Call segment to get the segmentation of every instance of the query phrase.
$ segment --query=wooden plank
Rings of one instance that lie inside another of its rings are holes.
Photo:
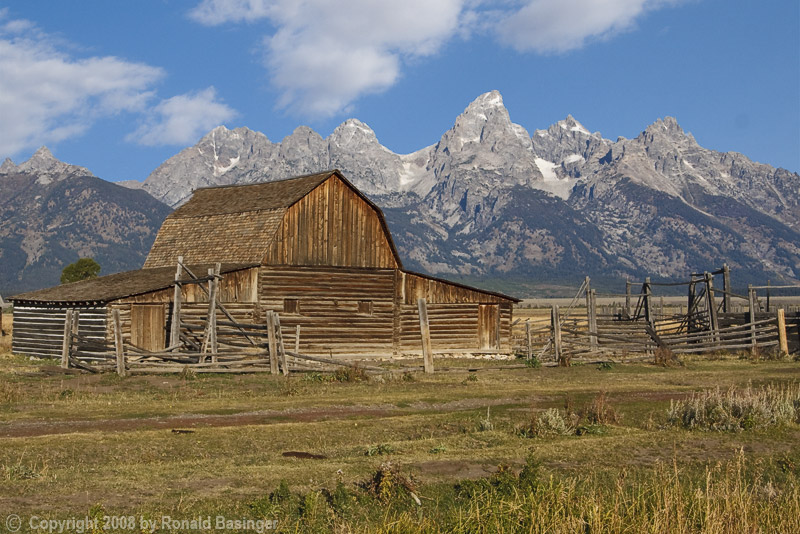
[[[558,305],[553,305],[551,309],[551,324],[553,335],[553,343],[555,358],[559,366],[569,366],[569,358],[565,358],[562,352],[562,346],[561,329]]]
[[[424,373],[429,374],[434,372],[433,358],[431,350],[430,328],[428,319],[426,299],[420,298],[418,302],[419,317],[423,355]]]
[[[116,366],[117,373],[120,377],[124,377],[126,373],[125,359],[124,355],[121,323],[119,309],[113,309],[113,323],[115,344]]]
[[[275,321],[274,319],[275,315],[273,311],[268,311],[266,317],[268,328],[268,342],[269,346],[270,368],[271,373],[277,375],[279,371],[278,364],[277,347],[275,333]]]
[[[788,346],[788,340],[786,331],[786,327],[785,312],[783,308],[779,308],[777,311],[777,321],[779,344],[779,349],[782,354],[788,355],[789,351]]]
[[[281,366],[282,370],[284,376],[288,376],[289,372],[286,356],[280,321],[280,315],[276,313],[274,317],[276,344]]]
[[[175,278],[173,300],[170,339],[169,343],[175,345],[180,337],[181,309],[181,302],[182,294],[181,287],[178,282],[182,277],[182,270],[183,256],[178,256]]]
[[[72,310],[67,310],[65,316],[62,347],[61,360],[61,367],[65,369],[69,369],[69,364],[72,336],[71,338],[72,326]]]

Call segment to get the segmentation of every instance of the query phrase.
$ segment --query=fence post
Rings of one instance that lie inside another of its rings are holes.
[[[754,357],[757,352],[756,325],[755,326],[756,309],[755,311],[756,297],[755,290],[750,283],[748,286],[749,312],[751,337],[751,353]]]
[[[779,308],[777,311],[777,320],[779,343],[779,349],[782,354],[788,355],[788,342],[786,330],[785,313],[784,308]]]
[[[695,282],[693,279],[689,282],[688,293],[687,318],[687,333],[693,333],[696,329],[696,323],[695,319],[693,315],[694,311],[695,300],[696,296]]]
[[[719,326],[718,321],[716,301],[714,293],[713,280],[713,275],[708,272],[704,272],[704,276],[706,287],[707,304],[709,311],[709,317],[711,333],[712,333],[711,338],[712,342],[719,342]]]
[[[559,311],[558,305],[553,305],[551,312],[551,324],[553,332],[553,344],[556,360],[559,366],[569,366],[569,362],[562,354],[562,344]]]
[[[646,277],[644,285],[645,294],[644,295],[645,318],[647,322],[651,327],[655,328],[655,322],[652,307],[651,281],[650,277]]]
[[[526,323],[526,333],[527,355],[527,360],[532,360],[532,345],[531,338],[530,319]]]
[[[113,318],[114,332],[116,363],[117,374],[123,378],[126,374],[124,351],[120,315],[119,308],[114,308],[112,314]]]
[[[591,352],[596,352],[598,344],[597,329],[597,313],[596,290],[592,288],[591,293],[591,312],[590,331],[594,333],[590,337],[590,348]]]
[[[771,305],[770,298],[770,291],[771,281],[769,280],[767,281],[766,296],[766,312],[769,313],[770,311],[770,303]]]
[[[295,345],[295,353],[298,354],[300,353],[300,336],[301,328],[300,324],[296,324]]]
[[[274,312],[270,310],[266,314],[268,338],[270,369],[271,374],[275,375],[279,373],[278,364],[277,345],[275,335],[275,329]]]
[[[587,312],[587,330],[590,332],[589,337],[590,348],[591,352],[595,352],[596,348],[597,340],[596,336],[595,336],[590,333],[596,331],[594,326],[596,322],[596,310],[593,298],[593,291],[590,285],[590,277],[585,277],[586,293],[585,297]]]
[[[170,333],[170,346],[175,346],[180,343],[180,333],[182,289],[180,284],[180,280],[182,276],[183,265],[183,256],[178,256],[177,267],[175,277],[173,300],[172,319]]]
[[[68,309],[65,314],[64,330],[62,348],[61,367],[65,369],[69,369],[69,360],[71,349],[72,318],[72,310]]]
[[[424,372],[427,373],[433,373],[434,371],[433,359],[431,349],[430,329],[427,311],[427,304],[425,298],[419,298],[418,303],[419,317],[422,341],[422,345]]]
[[[280,322],[280,318],[279,314],[275,313],[274,318],[276,333],[275,333],[277,349],[279,356],[283,374],[284,376],[288,376],[289,372],[284,344]]]
[[[731,307],[730,294],[731,290],[730,281],[730,270],[728,265],[725,262],[723,265],[723,289],[724,293],[723,298],[723,313],[728,313],[732,312]]]
[[[631,284],[630,280],[626,277],[626,286],[625,307],[627,319],[631,319]]]

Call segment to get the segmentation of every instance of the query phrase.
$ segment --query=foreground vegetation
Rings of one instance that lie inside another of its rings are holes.
[[[114,375],[63,375],[50,363],[10,355],[0,344],[0,533],[7,515],[59,519],[87,516],[132,515],[154,521],[159,532],[198,532],[190,526],[161,525],[161,516],[189,520],[200,516],[277,520],[278,532],[800,532],[799,363],[790,360],[753,362],[731,355],[715,360],[685,360],[683,365],[586,365],[569,368],[490,369],[492,361],[440,362],[454,371],[364,379],[359,373],[293,375],[287,378],[261,375],[143,376],[120,379]]]

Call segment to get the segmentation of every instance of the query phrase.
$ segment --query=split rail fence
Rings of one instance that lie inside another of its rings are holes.
[[[653,283],[649,277],[640,285],[627,281],[625,294],[604,294],[599,296],[614,298],[615,305],[597,306],[598,294],[587,277],[566,309],[552,305],[549,320],[528,320],[520,324],[515,334],[515,350],[530,359],[535,356],[541,361],[567,366],[573,361],[631,361],[670,357],[679,354],[745,350],[756,356],[770,350],[785,354],[800,352],[800,312],[795,305],[788,313],[785,308],[773,306],[769,299],[775,291],[791,292],[800,297],[800,286],[748,286],[747,296],[736,294],[731,289],[729,268],[725,265],[719,270],[692,275],[688,281],[673,283]],[[665,306],[663,297],[654,296],[654,289],[666,286],[685,286],[687,290],[685,306]],[[722,286],[715,286],[715,277],[722,277]],[[632,291],[637,285],[640,289],[637,294]]]

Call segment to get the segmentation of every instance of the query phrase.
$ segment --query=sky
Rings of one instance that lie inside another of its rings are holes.
[[[162,163],[218,125],[249,127],[277,143],[302,124],[325,136],[351,116],[371,126],[382,144],[396,153],[409,153],[437,142],[468,104],[482,93],[499,89],[512,120],[532,132],[572,115],[591,131],[600,131],[606,138],[634,137],[657,119],[671,115],[707,149],[741,152],[753,160],[800,172],[800,3],[796,0],[429,0],[161,0],[0,1],[0,156],[21,163],[44,144],[62,161],[83,166],[106,180],[143,180]]]

